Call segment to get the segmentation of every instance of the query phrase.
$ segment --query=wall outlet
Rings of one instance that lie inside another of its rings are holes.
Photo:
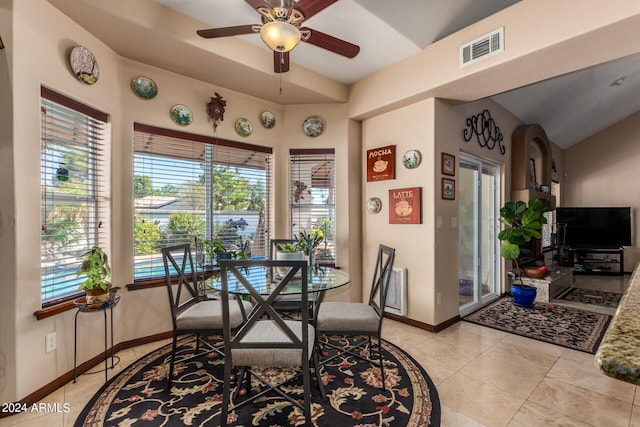
[[[436,304],[439,305],[441,304],[441,292],[437,292],[436,297]]]
[[[46,353],[48,353],[56,349],[57,341],[56,332],[54,332],[47,335],[46,334],[45,341],[45,349]]]

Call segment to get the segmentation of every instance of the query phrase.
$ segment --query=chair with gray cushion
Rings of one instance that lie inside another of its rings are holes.
[[[395,255],[395,249],[384,245],[379,245],[376,262],[368,303],[334,302],[319,302],[318,312],[316,316],[316,329],[318,334],[345,336],[355,338],[356,344],[352,346],[341,347],[328,343],[326,344],[335,348],[340,351],[328,359],[322,360],[323,364],[346,353],[379,366],[382,380],[382,386],[386,391],[384,377],[384,366],[381,349],[381,330],[384,311]],[[368,343],[370,355],[372,350],[372,337],[376,337],[377,345],[378,361],[363,357],[360,351]]]
[[[288,285],[300,287],[300,300],[304,307],[308,302],[308,266],[306,261],[242,260],[221,260],[220,265],[224,322],[224,349],[225,355],[223,400],[222,404],[221,425],[226,425],[228,413],[272,390],[301,409],[304,413],[307,425],[311,425],[311,391],[310,358],[314,356],[314,364],[317,369],[317,356],[314,351],[315,347],[315,330],[309,323],[308,311],[303,309],[299,320],[293,320],[286,317],[274,308],[273,304]],[[272,385],[254,370],[255,367],[299,367],[303,378],[304,404],[300,404],[296,398],[288,395],[281,387],[290,381],[283,384]],[[240,379],[232,399],[231,381],[232,369],[240,368],[264,384],[265,388],[256,394],[239,401]],[[231,309],[233,302],[229,300],[230,287],[232,292],[247,294],[255,303],[245,322],[233,333],[231,326]],[[264,271],[284,267],[287,271],[283,277],[272,284],[270,278],[265,278]],[[250,275],[256,268],[263,272],[261,279]],[[258,290],[257,280],[265,280]]]
[[[299,295],[284,295],[279,297],[274,305],[278,311],[287,315],[288,317],[293,318],[301,312],[302,307]],[[294,246],[298,243],[298,239],[271,239],[270,242],[269,255],[269,259],[273,260],[277,260],[277,254],[281,248],[286,245],[290,245]],[[308,306],[311,314],[312,313],[315,300],[315,295],[309,295],[309,302]],[[308,259],[309,265],[312,266],[312,261]],[[310,258],[313,255],[309,255]]]
[[[168,381],[168,388],[171,388],[175,363],[184,362],[214,351],[223,356],[225,355],[220,349],[204,339],[206,335],[214,333],[220,334],[223,328],[223,310],[221,300],[204,300],[196,287],[198,280],[197,273],[194,268],[190,244],[184,244],[162,248],[165,276],[171,310],[173,330],[172,348]],[[196,342],[195,355],[176,361],[175,353],[178,336],[196,333]],[[245,312],[251,310],[252,306],[248,301],[241,304],[233,306],[229,314],[229,324],[234,328],[242,323]],[[205,345],[205,349],[201,352],[199,347],[201,342]]]

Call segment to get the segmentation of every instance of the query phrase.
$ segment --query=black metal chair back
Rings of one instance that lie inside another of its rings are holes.
[[[274,303],[288,286],[295,286],[300,288],[299,298],[302,304],[308,304],[308,267],[306,261],[242,260],[221,260],[220,265],[222,291],[225,355],[225,378],[221,419],[221,425],[226,425],[231,397],[231,371],[233,367],[242,367],[265,384],[266,388],[259,393],[233,405],[232,410],[273,390],[303,410],[307,421],[307,425],[311,425],[310,383],[309,360],[313,353],[315,332],[309,321],[308,311],[303,310],[299,320],[288,319],[274,307]],[[300,366],[304,387],[304,406],[280,389],[283,384],[273,386],[251,369],[252,366],[271,367]],[[230,283],[233,283],[233,292],[242,293],[254,300],[254,306],[241,326],[234,331],[228,324],[230,307],[235,302],[229,301]],[[286,274],[274,283],[267,277],[263,285],[270,287],[268,292],[260,291],[251,283],[249,272],[254,268],[260,268],[266,271],[283,267],[288,268]],[[317,366],[317,356],[314,360]],[[239,396],[236,390],[235,397]]]

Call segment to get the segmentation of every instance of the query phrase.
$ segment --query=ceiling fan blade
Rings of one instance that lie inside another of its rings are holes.
[[[306,20],[313,16],[339,0],[299,0],[293,7],[301,12],[304,16]]]
[[[319,47],[349,58],[353,58],[361,51],[359,46],[321,32],[307,28],[301,28],[301,30],[310,30],[310,37],[305,41]]]
[[[253,27],[256,25],[251,25],[232,26],[230,27],[214,28],[202,30],[198,30],[197,33],[200,36],[204,38],[214,38],[231,36],[247,34],[254,33]]]
[[[290,56],[289,52],[274,52],[273,56],[274,60],[274,73],[281,73],[288,72],[290,63]]]
[[[252,8],[256,10],[261,7],[268,7],[268,3],[267,5],[264,0],[245,0]]]

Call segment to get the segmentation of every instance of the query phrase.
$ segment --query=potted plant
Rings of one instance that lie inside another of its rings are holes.
[[[211,262],[220,260],[221,259],[231,259],[232,257],[231,252],[226,250],[223,245],[221,241],[217,239],[213,241],[205,238],[204,243],[205,250]]]
[[[78,286],[79,291],[84,288],[87,304],[101,304],[108,301],[109,295],[110,282],[106,280],[111,274],[111,270],[106,253],[99,246],[95,246],[83,255],[83,260],[81,265],[76,272],[76,276],[86,276],[86,280]]]
[[[315,229],[310,233],[306,233],[305,229],[301,229],[300,235],[294,237],[297,241],[296,245],[306,256],[311,256],[319,245],[323,240],[323,233],[319,230]]]
[[[531,199],[528,204],[523,201],[507,202],[500,210],[500,221],[505,227],[498,235],[498,239],[502,241],[501,248],[501,255],[506,259],[514,262],[520,283],[513,283],[511,289],[515,305],[530,307],[535,299],[537,291],[535,287],[525,285],[522,279],[522,273],[518,261],[521,245],[535,239],[541,238],[541,225],[548,223],[543,214],[551,209],[547,200],[539,199]]]

